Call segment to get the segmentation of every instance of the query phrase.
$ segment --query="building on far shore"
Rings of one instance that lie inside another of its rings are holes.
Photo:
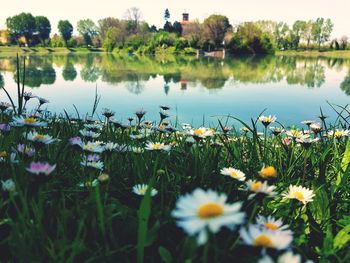
[[[182,20],[181,23],[180,21],[181,25],[186,25],[190,23],[189,18],[189,13],[185,12],[182,14]]]
[[[10,36],[7,30],[0,30],[0,45],[6,45],[10,43]]]

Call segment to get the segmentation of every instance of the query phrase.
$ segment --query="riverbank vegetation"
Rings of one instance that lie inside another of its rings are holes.
[[[0,102],[0,218],[1,248],[0,260],[4,262],[20,261],[35,262],[223,262],[235,261],[248,262],[264,261],[294,262],[348,262],[350,258],[349,246],[350,208],[349,203],[350,141],[350,108],[332,105],[339,117],[331,124],[322,110],[318,119],[305,121],[300,115],[301,128],[283,126],[283,121],[265,113],[253,117],[250,123],[244,123],[234,116],[221,116],[215,127],[196,127],[171,121],[172,108],[160,105],[159,119],[147,122],[147,111],[143,109],[135,110],[124,124],[115,120],[116,113],[108,109],[100,109],[98,93],[91,112],[86,115],[78,111],[73,116],[67,113],[55,114],[43,109],[50,102],[24,90],[25,69],[19,70],[17,62],[18,94],[7,102]],[[28,109],[26,103],[35,99],[38,106]],[[7,88],[1,80],[2,94],[7,95]]]
[[[209,51],[224,49],[229,53],[238,54],[270,54],[278,50],[346,50],[348,46],[348,39],[345,35],[335,39],[330,39],[334,23],[329,19],[319,18],[308,21],[295,21],[291,26],[283,22],[268,21],[244,22],[232,25],[227,17],[220,15],[210,15],[202,23],[198,20],[169,22],[171,12],[167,9],[164,15],[165,23],[163,28],[157,28],[142,20],[141,11],[137,8],[131,8],[126,12],[125,19],[121,19],[110,17],[99,20],[97,24],[90,19],[85,19],[78,21],[76,28],[79,33],[78,37],[73,35],[74,27],[68,20],[61,20],[58,24],[58,33],[50,36],[51,28],[50,22],[46,17],[40,16],[35,17],[27,12],[6,19],[7,31],[3,31],[2,39],[6,39],[6,44],[15,45],[13,44],[32,46],[57,47],[92,47],[99,48],[103,47],[105,51],[110,52],[149,54],[161,53],[166,54],[180,53],[185,54],[196,54],[197,50]]]

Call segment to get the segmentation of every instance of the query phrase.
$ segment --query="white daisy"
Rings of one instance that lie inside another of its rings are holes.
[[[95,142],[86,142],[88,143],[84,143],[80,144],[81,148],[86,151],[91,152],[98,153],[102,153],[104,151],[104,147],[100,145],[102,144],[101,143]]]
[[[239,212],[242,206],[241,202],[238,202],[231,204],[226,203],[228,197],[224,194],[219,194],[212,190],[203,191],[205,190],[198,188],[191,193],[181,196],[176,203],[176,208],[172,213],[173,217],[177,218],[177,225],[182,228],[191,236],[197,236],[197,242],[201,245],[206,243],[208,237],[207,232],[217,233],[221,228],[225,226],[232,229],[237,225],[243,223],[245,215],[243,212]]]
[[[150,151],[157,150],[155,151],[159,150],[170,151],[171,147],[170,145],[166,145],[163,143],[156,142],[158,143],[156,143],[148,142],[146,145],[145,149],[148,150],[152,150]]]
[[[290,185],[289,188],[288,192],[284,193],[283,195],[283,199],[295,199],[301,202],[305,205],[308,203],[313,201],[313,198],[315,195],[313,191],[313,190],[300,186]]]
[[[293,254],[293,252],[292,251],[288,251],[286,252],[280,256],[279,257],[277,263],[301,263],[301,256],[298,254]]]
[[[92,180],[94,181],[86,181],[88,182],[78,184],[78,186],[83,187],[96,187],[99,183],[100,182],[96,179]]]
[[[83,160],[81,163],[82,167],[83,166],[94,168],[99,170],[103,170],[104,166],[103,162],[101,161],[89,161]]]
[[[193,129],[188,131],[188,135],[191,135],[195,137],[203,139],[209,137],[213,137],[215,134],[215,130],[210,128],[201,127],[197,129]]]
[[[298,138],[299,138],[303,136],[303,132],[295,129],[290,129],[292,130],[286,131],[286,135],[295,139]]]
[[[11,126],[18,127],[28,126],[37,127],[42,127],[47,126],[47,123],[45,122],[38,121],[36,118],[30,117],[25,118],[21,116],[15,116],[17,117],[13,117],[12,121],[10,124]]]
[[[132,192],[138,195],[142,195],[141,196],[145,195],[148,188],[148,185],[146,184],[139,184],[135,185],[132,189]],[[156,189],[152,188],[150,194],[152,195],[150,196],[154,196],[159,192]]]
[[[328,135],[332,137],[336,137],[334,138],[339,139],[346,136],[349,136],[350,130],[340,130],[336,129],[335,131],[333,130],[328,132]]]
[[[245,174],[241,171],[237,169],[235,169],[231,167],[227,168],[225,168],[221,169],[220,173],[223,175],[230,176],[230,177],[235,179],[239,181],[244,181],[245,179]]]
[[[35,142],[37,142],[48,145],[49,144],[51,144],[57,141],[57,139],[55,139],[51,136],[46,134],[41,134],[35,131],[31,132],[31,131],[27,133],[23,133],[24,138],[25,138],[30,141]]]
[[[265,116],[263,115],[259,117],[258,120],[263,123],[263,125],[267,126],[272,123],[276,121],[277,120],[276,116],[271,116],[273,115]]]
[[[268,230],[273,231],[286,231],[284,230],[290,231],[286,229],[290,228],[289,227],[288,225],[284,225],[282,220],[280,219],[275,219],[274,217],[270,216],[266,217],[259,215],[258,215],[256,219],[256,224]]]
[[[16,188],[15,187],[15,183],[12,179],[8,179],[5,181],[1,181],[2,185],[3,192],[4,191],[11,192],[15,192]]]
[[[242,228],[240,230],[240,235],[244,244],[259,247],[267,248],[271,248],[281,250],[288,248],[293,240],[293,236],[291,231],[271,231],[267,229],[262,228],[257,225],[249,225],[248,229]]]
[[[95,139],[99,137],[100,135],[100,133],[97,133],[93,131],[84,129],[82,130],[79,131],[79,132],[82,136]]]
[[[276,186],[271,185],[270,187],[266,181],[263,182],[259,181],[248,180],[246,183],[246,190],[253,192],[248,198],[250,199],[254,197],[254,196],[258,194],[262,194],[270,196],[272,196],[276,195],[276,192],[273,191],[276,189]]]

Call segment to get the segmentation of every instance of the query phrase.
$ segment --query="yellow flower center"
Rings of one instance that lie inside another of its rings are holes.
[[[255,240],[254,243],[255,246],[269,247],[273,247],[273,243],[271,239],[266,235],[264,234],[259,235]]]
[[[273,230],[278,230],[278,226],[276,224],[272,223],[267,223],[263,225],[268,229]]]
[[[36,119],[29,117],[31,118],[25,118],[24,121],[26,124],[33,124],[37,122]]]
[[[84,150],[90,151],[93,150],[93,146],[91,145],[85,145],[84,148]]]
[[[102,174],[98,177],[98,180],[102,182],[103,182],[109,179],[109,175],[104,173]]]
[[[147,188],[141,188],[140,187],[139,192],[141,195],[145,195],[145,194],[147,190]]]
[[[238,177],[238,174],[236,172],[232,171],[231,170],[230,175],[231,177],[236,178]]]
[[[37,135],[33,138],[36,140],[41,140],[45,138],[45,136],[40,134]]]
[[[251,185],[251,187],[253,191],[257,191],[261,186],[263,184],[259,181],[255,182]]]
[[[262,169],[260,172],[261,177],[266,178],[275,178],[277,176],[277,172],[275,168],[271,166],[269,166],[267,167]]]
[[[6,157],[7,156],[7,152],[6,151],[2,151],[1,153],[0,151],[0,157]]]
[[[204,131],[203,133],[202,129],[196,129],[195,131],[194,129],[194,134],[197,135],[201,136],[202,134],[203,136]]]
[[[271,119],[269,117],[265,117],[264,122],[269,123],[271,122]]]
[[[338,138],[343,136],[343,132],[341,131],[336,131],[334,135],[336,136],[334,137],[338,137]]]
[[[158,150],[162,148],[160,147],[163,146],[159,143],[155,143],[153,146],[153,148]]]
[[[223,215],[224,211],[223,206],[219,204],[215,203],[208,203],[199,207],[197,214],[202,219],[209,219],[217,217]]]
[[[293,196],[300,201],[304,200],[304,196],[303,196],[302,192],[297,191],[293,193]]]

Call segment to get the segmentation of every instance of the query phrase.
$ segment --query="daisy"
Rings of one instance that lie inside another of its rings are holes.
[[[274,217],[270,216],[266,217],[259,215],[258,215],[256,219],[256,221],[257,225],[262,227],[267,230],[274,231],[289,231],[291,230],[286,230],[290,227],[287,225],[283,225],[283,221],[280,219],[275,219]]]
[[[100,143],[96,142],[86,142],[88,143],[84,143],[80,144],[81,147],[84,151],[96,153],[102,153],[104,151],[104,147],[103,146],[102,147]]]
[[[313,201],[313,198],[315,195],[313,191],[313,190],[300,186],[290,185],[289,188],[288,192],[284,193],[283,195],[283,199],[295,199],[301,202],[305,205],[308,203]]]
[[[291,231],[271,231],[267,229],[262,228],[257,225],[250,225],[248,229],[242,228],[240,230],[240,235],[244,244],[254,246],[256,247],[271,248],[278,250],[282,250],[288,248],[293,240],[293,236]]]
[[[146,145],[145,149],[148,150],[157,150],[155,151],[159,150],[170,151],[171,147],[170,145],[166,145],[163,143],[156,142],[158,143],[156,143],[148,142]]]
[[[312,120],[305,120],[300,123],[307,125],[308,126],[309,126],[313,123],[315,122]]]
[[[16,127],[30,126],[35,127],[43,127],[47,126],[47,123],[45,122],[41,122],[39,121],[35,118],[31,117],[27,117],[25,118],[21,116],[15,116],[17,117],[13,117],[12,121],[10,124],[11,126]]]
[[[43,174],[48,175],[52,173],[55,169],[56,167],[56,163],[55,165],[51,165],[45,162],[46,163],[36,162],[31,162],[30,167],[25,169],[32,174],[40,175],[38,174]]]
[[[46,134],[40,134],[35,131],[27,133],[25,133],[23,134],[26,139],[33,142],[36,142],[48,145],[49,144],[51,144],[57,141],[58,140],[53,138],[53,137]]]
[[[286,131],[286,135],[295,139],[298,138],[302,137],[303,135],[303,133],[302,132],[295,129],[290,129],[292,130]]]
[[[293,254],[293,252],[292,251],[288,251],[286,252],[280,256],[279,257],[277,262],[280,263],[301,263],[301,256],[298,254]]]
[[[148,188],[148,185],[146,184],[139,184],[135,185],[132,189],[132,192],[138,195],[144,196],[145,195]],[[154,196],[159,192],[156,189],[152,188],[150,194],[152,195],[150,196]]]
[[[321,132],[321,124],[316,122],[312,122],[314,123],[310,124],[310,126],[309,126],[312,132],[314,132],[316,134]]]
[[[230,176],[230,177],[235,179],[239,181],[244,181],[245,179],[245,174],[241,171],[237,169],[235,169],[231,167],[227,168],[225,168],[221,169],[220,173],[223,175]]]
[[[263,125],[267,127],[270,124],[276,121],[277,120],[276,116],[271,116],[273,115],[265,116],[263,115],[261,116],[257,119],[261,122],[262,122]]]
[[[37,97],[37,98],[39,101],[40,106],[46,103],[49,103],[50,101],[46,99],[41,97]]]
[[[11,126],[7,124],[0,124],[0,131],[4,133],[6,133],[10,131],[11,130]]]
[[[334,136],[337,139],[339,139],[346,136],[349,136],[350,130],[340,130],[336,129],[334,132],[333,130],[328,132],[328,135],[332,137]]]
[[[197,241],[199,245],[206,243],[208,236],[207,230],[213,233],[217,233],[222,227],[226,227],[233,229],[235,226],[243,223],[245,215],[243,212],[239,212],[242,206],[241,202],[237,202],[232,204],[226,203],[228,197],[224,194],[219,194],[212,190],[205,190],[198,188],[191,193],[181,196],[176,203],[176,209],[172,211],[172,216],[177,219],[177,225],[182,228],[191,236],[197,236]]]
[[[276,136],[284,132],[284,129],[279,127],[270,127],[270,129],[275,136]]]
[[[212,129],[203,127],[201,127],[197,129],[193,129],[188,132],[188,134],[198,138],[204,139],[208,137],[213,137],[215,133],[216,132]]]
[[[185,130],[191,130],[192,128],[190,124],[186,123],[182,123],[182,129]]]
[[[307,148],[311,146],[311,144],[318,142],[321,139],[319,138],[311,138],[308,136],[305,135],[301,136],[302,137],[296,139],[296,142],[300,143],[302,145]]]
[[[269,196],[273,196],[277,193],[273,191],[276,189],[276,186],[269,186],[267,182],[268,181],[263,182],[259,181],[248,180],[246,183],[246,190],[253,192],[248,198],[250,199],[254,197],[255,195],[259,194],[263,194]]]
[[[139,121],[140,122],[143,117],[146,113],[146,111],[142,109],[141,109],[137,111],[136,110],[135,114],[137,117]]]
[[[82,139],[78,136],[74,137],[73,137],[69,139],[69,144],[73,146],[78,145],[79,147],[82,143]]]
[[[9,108],[13,106],[9,103],[5,102],[0,102],[0,110],[3,112]]]
[[[102,115],[106,117],[108,119],[109,119],[115,115],[115,112],[111,111],[113,110],[108,109],[104,108],[106,109],[103,109]]]
[[[266,166],[268,167],[263,167],[259,172],[259,174],[262,178],[267,179],[272,179],[277,177],[277,173],[276,169],[272,166]]]
[[[11,192],[15,192],[16,190],[15,186],[15,182],[11,179],[7,179],[6,181],[1,181],[2,185],[2,190],[4,191]]]
[[[23,99],[24,97],[25,101],[27,101],[33,98],[34,98],[38,97],[31,92],[24,92],[23,95]]]
[[[97,133],[93,131],[84,129],[82,130],[79,131],[79,132],[82,136],[95,139],[99,137],[100,135],[100,133]]]
[[[144,149],[140,147],[132,147],[132,152],[137,153],[143,153],[144,151]]]
[[[109,175],[105,173],[101,173],[98,177],[97,179],[101,182],[104,182],[108,180],[109,179]]]

